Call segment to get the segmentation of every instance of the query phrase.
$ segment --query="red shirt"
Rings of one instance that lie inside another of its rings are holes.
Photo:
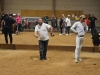
[[[87,19],[84,20],[84,21],[88,27],[90,25],[90,21]]]

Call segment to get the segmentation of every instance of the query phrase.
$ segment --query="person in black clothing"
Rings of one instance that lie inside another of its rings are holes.
[[[97,20],[96,16],[95,18],[94,15],[91,15],[90,19],[89,17],[91,28],[91,34],[93,34],[93,32],[95,29],[95,24]]]
[[[5,16],[3,16],[7,13],[3,12],[2,11],[1,18],[1,23],[2,21],[3,20]],[[3,30],[4,26],[4,22],[2,26],[3,27],[2,30],[2,34],[4,34],[4,28]]]
[[[58,25],[58,21],[57,23],[58,20],[56,19],[58,18],[53,15],[51,19],[51,24],[54,29],[55,32],[55,28],[57,30],[59,30]]]
[[[33,26],[34,31],[35,29],[35,28],[38,24],[38,20],[36,20]]]
[[[4,18],[1,23],[1,30],[3,27],[4,31],[4,35],[6,44],[8,44],[8,35],[9,33],[10,40],[10,44],[12,44],[12,39],[13,41],[12,37],[12,33],[14,30],[14,23],[16,22],[13,18],[9,17],[12,15],[8,16],[6,13],[4,16]],[[4,29],[3,26],[3,22],[4,24]]]
[[[64,19],[60,18],[59,23],[60,30],[60,34],[58,35],[62,35],[63,31],[62,33],[63,29],[63,20]]]
[[[99,34],[96,29],[93,31],[92,37],[92,41],[94,46],[99,46],[100,41],[99,40]]]
[[[49,18],[46,14],[43,19],[45,24],[46,22],[48,25],[48,22]]]
[[[56,24],[57,20],[56,17],[53,15],[51,19],[51,24],[55,32],[55,29],[57,29],[57,22]]]

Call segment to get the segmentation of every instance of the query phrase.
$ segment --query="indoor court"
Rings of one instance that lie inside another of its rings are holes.
[[[24,50],[0,50],[0,75],[99,75],[100,73],[100,53],[85,52],[81,52],[81,55],[84,61],[83,62],[75,63],[74,60],[74,50],[73,52],[62,50],[63,51],[57,50],[48,50],[47,58],[50,60],[44,60],[40,61],[39,59],[39,55],[38,50],[32,50],[34,51],[26,50],[28,51]],[[93,64],[96,62],[96,65]]]
[[[54,32],[54,35],[56,36],[52,37],[50,35],[49,45],[56,45],[69,46],[75,46],[75,43],[76,37],[74,33],[71,33],[71,35],[67,36],[65,34],[60,36],[59,33],[60,32]],[[21,32],[20,34],[14,35],[13,36],[13,44],[24,44],[29,45],[27,44],[32,45],[38,45],[38,39],[34,37],[34,32]],[[86,33],[85,37],[84,41],[85,40],[83,44],[83,46],[93,46],[92,43],[91,34],[90,33]],[[0,42],[1,44],[5,44],[4,36],[1,34],[0,35],[1,39],[0,37]]]
[[[81,53],[81,57],[82,57],[84,61],[83,62],[75,63],[74,60],[74,47],[72,51],[68,50],[70,46],[75,46],[75,34],[71,33],[73,34],[68,36],[64,35],[60,36],[58,34],[60,33],[54,33],[55,35],[54,37],[50,37],[49,43],[49,47],[51,45],[58,46],[56,45],[60,46],[58,45],[66,46],[66,49],[57,50],[52,48],[49,50],[48,48],[48,51],[47,56],[48,60],[44,60],[40,61],[39,59],[39,55],[38,48],[36,51],[33,47],[33,49],[18,49],[14,50],[8,49],[1,49],[0,52],[0,64],[3,64],[1,65],[0,66],[0,75],[33,75],[99,75],[100,71],[99,72],[100,64],[100,57],[100,53],[97,51],[93,53],[91,48],[91,51],[90,49],[86,51],[87,50],[83,50]],[[38,45],[37,38],[36,39],[33,35],[33,32],[23,32],[17,35],[13,35],[14,44],[26,44],[26,46],[29,45]],[[85,38],[83,46],[84,47],[86,46],[93,47],[90,33],[87,33],[85,37]],[[4,36],[0,34],[0,39],[2,44],[4,44],[4,40],[3,38]],[[96,65],[93,64],[96,62]],[[89,41],[88,43],[86,42]],[[61,38],[63,39],[60,39]]]

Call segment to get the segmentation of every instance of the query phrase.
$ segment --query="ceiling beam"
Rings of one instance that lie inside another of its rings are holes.
[[[55,0],[52,0],[52,15],[55,15]]]
[[[0,0],[0,10],[1,12],[4,11],[4,0]]]

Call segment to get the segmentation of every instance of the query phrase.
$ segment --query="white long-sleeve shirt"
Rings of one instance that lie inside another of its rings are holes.
[[[79,22],[75,22],[72,26],[71,29],[73,32],[78,34],[79,35],[83,35],[87,32],[88,28],[85,22],[83,22],[77,21]]]
[[[70,18],[66,18],[65,21],[67,24],[67,26],[71,26],[71,22]]]

